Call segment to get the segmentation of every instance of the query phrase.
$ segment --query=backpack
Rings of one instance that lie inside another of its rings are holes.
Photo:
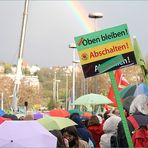
[[[110,139],[111,147],[111,148],[115,148],[119,147],[117,136],[117,133],[116,133],[112,135]]]
[[[132,143],[133,141],[134,148],[142,147],[145,148],[143,147],[148,147],[148,124],[145,126],[140,127],[138,123],[134,117],[132,116],[130,116],[126,119],[128,119],[134,128],[134,131],[132,131]]]

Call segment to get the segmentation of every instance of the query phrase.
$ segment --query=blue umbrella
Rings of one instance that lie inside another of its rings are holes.
[[[4,111],[0,109],[0,116],[2,116],[6,113]]]
[[[140,83],[136,88],[135,93],[134,91],[134,96],[136,96],[140,94],[146,94],[144,95],[148,96],[148,89],[145,83]]]

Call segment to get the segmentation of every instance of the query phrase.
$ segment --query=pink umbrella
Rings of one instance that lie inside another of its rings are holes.
[[[56,148],[57,142],[57,138],[53,135],[41,125],[41,124],[34,120],[35,121],[31,121],[31,120],[29,121],[6,121],[0,125],[0,147],[4,148],[5,147],[19,147],[19,148],[23,147],[27,147],[32,148],[32,147],[37,148],[52,148]]]

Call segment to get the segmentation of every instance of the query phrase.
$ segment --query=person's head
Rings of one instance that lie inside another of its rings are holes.
[[[60,130],[54,130],[49,132],[51,133],[55,136],[57,137],[57,146],[58,148],[62,147],[63,148],[65,146],[62,134]]]
[[[20,116],[19,119],[20,120],[24,120],[24,116]]]
[[[115,116],[120,116],[120,113],[118,109],[116,107],[112,112],[112,114],[117,115]]]
[[[82,121],[85,127],[89,126],[88,125],[89,119],[88,118],[84,118],[83,116]]]
[[[112,115],[114,116],[109,117],[104,123],[103,127],[103,131],[106,133],[115,133],[117,129],[118,124],[121,120],[122,119],[118,116]]]
[[[76,116],[80,116],[80,114],[76,112],[77,113],[72,113],[69,118],[71,119]]]
[[[65,128],[62,130],[63,138],[66,138],[68,140],[69,144],[70,147],[74,147],[73,146],[77,147],[78,146],[78,142],[79,138],[76,127],[75,126],[72,126]]]
[[[95,115],[102,117],[100,118],[103,118],[103,114],[101,113],[99,113]]]
[[[109,112],[110,114],[110,110],[109,110],[105,112],[103,116],[104,118],[104,120],[106,120],[110,117]]]
[[[88,125],[96,125],[100,123],[98,117],[95,115],[93,115],[89,120]]]
[[[143,114],[148,115],[148,97],[146,95],[142,94],[137,96],[136,96],[134,100],[132,102],[130,106],[130,113],[132,114],[136,112],[139,112]]]
[[[32,114],[27,114],[24,118],[24,120],[34,120],[34,118]]]
[[[84,123],[82,121],[82,117],[79,115],[76,114],[71,117],[69,118],[72,120],[76,123],[78,124],[74,126],[77,128],[81,128],[80,127],[82,128],[85,127]]]

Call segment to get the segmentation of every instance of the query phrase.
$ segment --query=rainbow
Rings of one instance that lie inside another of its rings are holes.
[[[74,14],[79,20],[80,23],[81,21],[81,24],[85,30],[86,32],[90,32],[94,31],[94,26],[91,22],[90,18],[88,18],[88,13],[82,6],[80,2],[81,1],[70,0],[72,1],[66,1],[66,3],[72,11]]]

